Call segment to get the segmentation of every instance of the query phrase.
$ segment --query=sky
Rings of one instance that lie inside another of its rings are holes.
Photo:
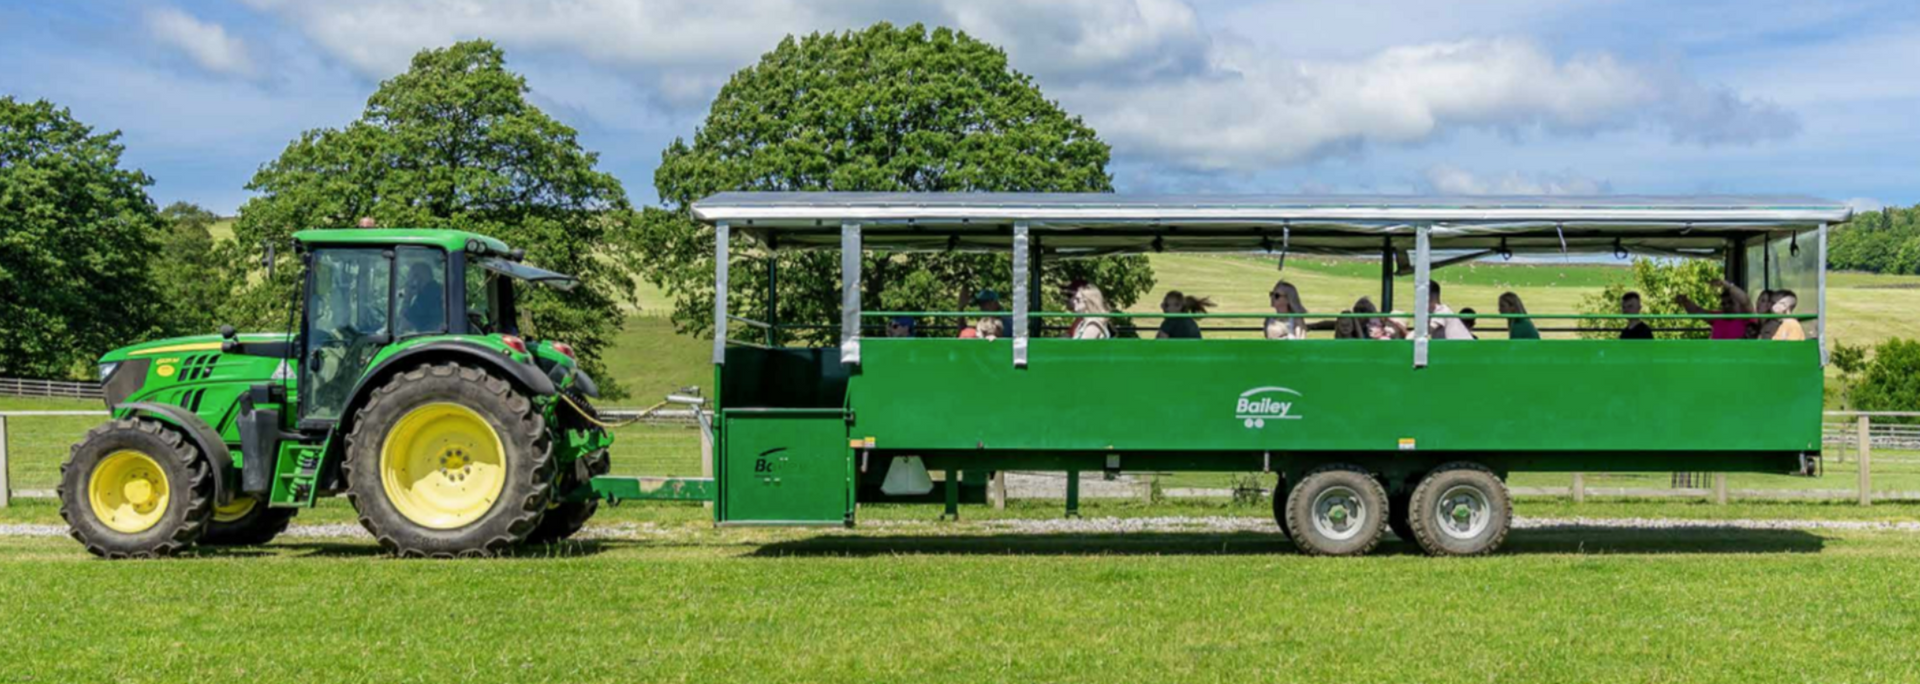
[[[1804,193],[1868,208],[1920,203],[1920,126],[1909,123],[1920,108],[1920,3],[1907,1],[1665,0],[1297,0],[1258,2],[1199,0],[329,0],[0,1],[0,95],[53,101],[96,129],[122,131],[126,164],[149,173],[155,202],[190,201],[229,215],[247,200],[249,177],[306,129],[341,127],[357,117],[379,82],[401,72],[415,51],[477,37],[501,44],[539,107],[573,128],[638,204],[656,203],[652,175],[662,149],[676,137],[692,137],[720,85],[790,34],[851,30],[879,21],[951,26],[1006,49],[1012,66],[1111,143],[1116,190],[1139,193],[1649,194]]]

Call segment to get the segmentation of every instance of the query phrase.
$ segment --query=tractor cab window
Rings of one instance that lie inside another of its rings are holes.
[[[511,333],[516,332],[510,310],[513,293],[511,280],[483,266],[476,259],[467,263],[465,276],[466,300],[466,315],[470,331],[478,334]]]
[[[318,250],[314,253],[307,296],[306,348],[302,360],[302,416],[307,419],[336,420],[352,388],[375,353],[392,339],[389,327],[392,296],[391,279],[393,263],[380,248],[339,248]]]
[[[444,251],[427,247],[404,246],[397,248],[395,270],[401,275],[395,290],[395,300],[399,314],[396,321],[396,338],[445,332],[447,328],[446,256]]]

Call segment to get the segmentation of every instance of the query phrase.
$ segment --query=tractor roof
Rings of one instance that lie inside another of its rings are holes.
[[[415,229],[396,228],[392,229],[313,229],[298,231],[293,236],[295,240],[308,245],[374,244],[391,245],[430,245],[453,251],[464,250],[470,242],[477,241],[485,247],[487,252],[504,254],[509,251],[508,245],[497,239],[467,231],[444,229]]]

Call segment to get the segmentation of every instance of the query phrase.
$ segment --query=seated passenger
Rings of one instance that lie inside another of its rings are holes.
[[[962,330],[960,337],[964,339],[980,339],[993,340],[1001,335],[1001,323],[999,318],[984,318],[976,320],[973,324]]]
[[[1068,306],[1072,312],[1083,314],[1107,314],[1111,312],[1102,292],[1095,286],[1088,284],[1083,284],[1072,291]],[[1105,339],[1112,338],[1111,321],[1104,317],[1083,317],[1076,318],[1069,336],[1074,339]]]
[[[1214,304],[1210,299],[1187,296],[1178,291],[1169,291],[1163,298],[1161,308],[1164,313],[1173,314],[1183,313],[1198,314],[1205,314]],[[1197,319],[1187,318],[1167,318],[1162,320],[1156,339],[1198,339],[1203,338]]]
[[[1463,316],[1462,323],[1468,330],[1470,339],[1478,340],[1477,333],[1477,315],[1477,310],[1471,307],[1464,307],[1459,313]]]
[[[1540,339],[1539,331],[1529,318],[1520,317],[1507,319],[1509,330],[1509,339]],[[1527,312],[1522,301],[1516,293],[1506,292],[1499,296],[1498,301],[1499,312],[1503,314],[1524,316]]]
[[[1275,312],[1283,314],[1303,314],[1307,313],[1296,287],[1287,281],[1283,280],[1276,283],[1270,293],[1270,302]],[[1264,332],[1266,339],[1282,340],[1295,340],[1306,339],[1307,329],[1305,320],[1301,318],[1276,318],[1267,318],[1264,325]]]
[[[1777,326],[1771,336],[1764,339],[1790,341],[1806,340],[1805,330],[1798,319],[1780,319],[1768,322]],[[1783,315],[1792,314],[1797,304],[1797,297],[1791,290],[1782,290],[1775,293],[1771,310],[1772,314]]]
[[[1778,320],[1760,320],[1756,319],[1748,321],[1747,339],[1770,339],[1778,327]],[[1769,289],[1764,289],[1755,300],[1753,312],[1757,314],[1766,314],[1770,313],[1777,296],[1776,291]]]
[[[997,313],[1005,311],[997,291],[990,289],[984,289],[976,293],[972,301],[983,312]],[[1002,332],[1012,331],[1012,321],[1010,316],[999,316],[994,319],[999,322]]]
[[[894,338],[903,338],[914,337],[915,320],[911,317],[899,316],[889,320],[887,332],[887,337]]]
[[[1732,282],[1723,279],[1718,282],[1717,287],[1719,291],[1719,309],[1710,311],[1699,305],[1683,294],[1676,297],[1676,304],[1692,315],[1713,314],[1753,314],[1753,309],[1745,292]],[[1721,340],[1747,338],[1749,319],[1735,318],[1710,320],[1710,339]]]
[[[1641,319],[1630,319],[1629,324],[1620,332],[1619,339],[1654,339],[1652,328]],[[1642,310],[1642,301],[1639,293],[1630,291],[1623,295],[1621,301],[1621,312],[1626,315],[1639,315]]]
[[[1442,318],[1429,318],[1430,335],[1436,339],[1461,340],[1475,339],[1471,332],[1459,318],[1449,316]],[[1441,285],[1436,281],[1430,281],[1428,289],[1429,297],[1428,308],[1429,314],[1453,314],[1452,310],[1441,302]]]

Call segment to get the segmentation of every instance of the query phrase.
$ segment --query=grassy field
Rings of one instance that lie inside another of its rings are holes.
[[[1392,541],[1375,557],[1337,560],[1301,558],[1272,533],[1236,532],[1035,535],[982,524],[901,523],[865,532],[719,531],[695,523],[646,527],[632,538],[570,544],[524,558],[478,562],[413,562],[382,559],[369,542],[305,539],[163,562],[92,562],[62,539],[0,539],[0,632],[6,681],[392,681],[1127,682],[1131,681],[1906,682],[1920,677],[1912,636],[1920,626],[1920,534],[1721,529],[1682,531],[1545,530],[1515,532],[1506,556],[1458,561],[1427,559]]]

